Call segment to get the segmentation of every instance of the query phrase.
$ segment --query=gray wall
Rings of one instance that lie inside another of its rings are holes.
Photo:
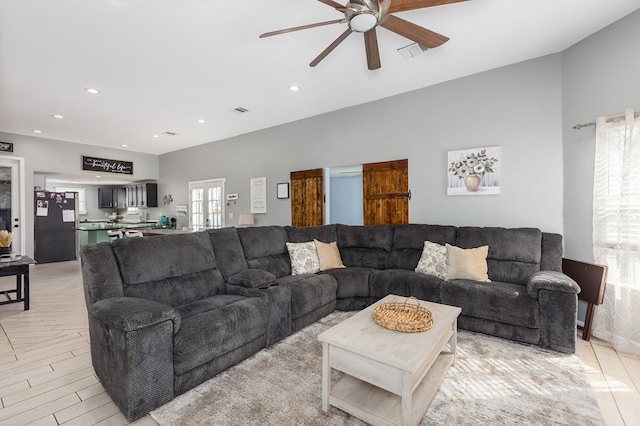
[[[227,207],[227,213],[249,212],[249,184],[252,177],[267,176],[268,213],[256,215],[256,224],[290,224],[290,200],[276,200],[276,182],[289,182],[289,172],[313,168],[340,166],[408,158],[410,187],[413,195],[410,205],[410,222],[514,227],[531,226],[554,232],[563,232],[562,211],[563,194],[561,108],[561,56],[557,54],[497,69],[412,92],[213,143],[160,155],[160,182],[180,205],[188,202],[187,181],[226,177],[227,193],[239,193],[238,204]],[[446,196],[447,150],[501,145],[502,193],[498,196]],[[227,219],[227,226],[237,224],[237,213],[233,220]]]
[[[253,177],[267,176],[268,213],[256,215],[257,224],[290,224],[290,200],[276,200],[276,183],[289,181],[289,171],[408,158],[413,199],[410,204],[411,222],[492,226],[531,226],[564,234],[566,256],[591,261],[591,214],[594,144],[593,127],[577,131],[570,129],[574,124],[592,121],[595,116],[622,112],[626,107],[640,108],[640,92],[637,81],[640,70],[640,55],[634,55],[634,48],[640,44],[640,10],[560,53],[497,69],[397,96],[217,142],[158,156],[34,137],[0,133],[1,140],[15,143],[13,156],[25,158],[26,188],[33,188],[33,172],[80,172],[80,154],[134,160],[136,173],[132,180],[159,179],[158,195],[172,194],[174,201],[171,205],[148,210],[151,220],[162,214],[175,216],[175,205],[188,203],[187,181],[226,177],[226,193],[240,193],[238,203],[227,206],[227,226],[236,225],[239,213],[249,212],[249,180]],[[446,195],[446,156],[448,150],[501,145],[502,191],[500,196],[450,197]],[[33,195],[27,190],[27,253],[33,253]],[[188,220],[179,218],[179,226],[185,225]]]
[[[87,173],[96,175],[92,172],[81,172],[81,156],[84,155],[134,161],[134,175],[130,176],[131,181],[150,179],[157,180],[159,176],[159,158],[155,155],[134,152],[55,140],[0,132],[0,140],[14,143],[14,153],[6,155],[24,158],[25,167],[26,209],[24,226],[26,226],[25,254],[33,256],[34,227],[33,223],[34,211],[34,173],[72,173],[76,174]]]
[[[593,262],[592,237],[593,170],[595,154],[595,127],[587,127],[580,130],[571,129],[575,124],[591,122],[598,116],[621,113],[629,106],[640,110],[640,56],[637,52],[640,45],[640,11],[637,11],[584,40],[563,52],[562,61],[563,74],[562,81],[563,92],[562,96],[565,194],[564,201],[564,217],[565,257]]]

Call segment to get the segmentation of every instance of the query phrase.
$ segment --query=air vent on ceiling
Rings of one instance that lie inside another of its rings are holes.
[[[420,55],[424,51],[428,50],[428,47],[418,43],[411,44],[398,49],[397,50],[405,59],[409,59],[416,56]]]
[[[235,112],[241,114],[248,112],[249,110],[243,107],[237,107],[232,110]]]
[[[174,132],[165,131],[167,132],[162,133],[165,135],[171,136],[175,136],[178,134]]]

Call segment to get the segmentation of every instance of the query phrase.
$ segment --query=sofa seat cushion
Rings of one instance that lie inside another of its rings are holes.
[[[356,297],[368,297],[370,294],[370,289],[369,280],[370,276],[373,272],[378,270],[373,268],[355,267],[331,269],[320,272],[320,274],[327,274],[333,276],[337,282],[337,291],[336,298],[338,299]]]
[[[381,298],[389,294],[394,294],[402,296],[414,296],[419,299],[434,302],[440,302],[440,286],[443,280],[434,276],[422,274],[402,269],[389,269],[382,271],[376,271],[371,274],[370,281],[370,294],[372,297]]]
[[[269,310],[268,301],[264,298],[225,294],[199,300],[176,308],[181,317],[182,325],[180,331],[174,336],[174,368],[175,374],[182,374],[217,358],[259,338],[266,338]]]
[[[291,316],[293,320],[301,317],[309,313],[330,303],[336,299],[337,282],[335,278],[330,275],[322,274],[304,274],[300,275],[280,277],[277,281],[279,285],[288,285],[291,289]]]
[[[454,280],[444,282],[440,288],[441,302],[448,305],[462,307],[462,315],[494,321],[512,325],[533,328],[539,328],[539,309],[538,302],[527,294],[526,288],[520,285],[501,282],[482,282],[467,280]]]

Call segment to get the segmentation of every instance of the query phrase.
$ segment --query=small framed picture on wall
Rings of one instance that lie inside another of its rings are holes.
[[[13,152],[13,143],[9,142],[0,142],[0,152]]]
[[[289,190],[289,183],[278,183],[277,186],[277,199],[287,199],[290,197]]]
[[[448,180],[447,195],[495,195],[500,194],[501,178],[500,146],[491,146],[487,147],[449,151],[447,160],[448,170]]]

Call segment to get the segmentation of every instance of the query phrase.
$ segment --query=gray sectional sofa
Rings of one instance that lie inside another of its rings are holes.
[[[301,228],[274,226],[219,229],[187,234],[125,239],[85,246],[81,250],[82,272],[89,318],[92,363],[104,387],[129,420],[134,420],[264,348],[336,310],[360,310],[390,293],[462,307],[458,327],[570,353],[575,350],[578,285],[561,272],[562,236],[530,228],[507,229],[410,224],[363,226],[331,225]],[[414,272],[426,240],[466,248],[489,245],[487,263],[490,283],[465,280],[444,281],[436,277]],[[286,242],[337,241],[344,268],[328,270],[313,274],[292,275]]]

